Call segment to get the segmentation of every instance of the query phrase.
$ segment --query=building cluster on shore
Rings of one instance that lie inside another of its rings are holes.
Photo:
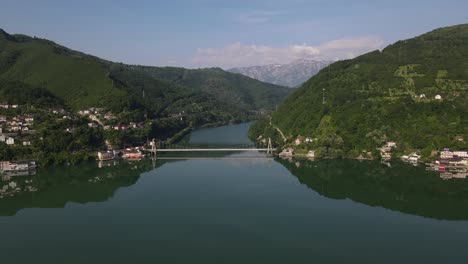
[[[98,161],[105,161],[114,160],[120,158],[133,161],[140,160],[144,157],[144,153],[143,152],[144,148],[145,147],[142,146],[138,147],[130,147],[125,149],[119,150],[113,150],[101,151],[97,152],[97,157]]]
[[[444,179],[461,178],[465,179],[468,175],[468,152],[459,150],[451,150],[447,148],[439,152],[439,157],[432,163],[427,164],[429,169],[436,171],[440,173],[440,177]]]
[[[446,148],[440,151],[433,151],[433,155],[438,155],[437,159],[434,162],[426,164],[430,170],[439,172],[441,178],[445,179],[458,178],[466,178],[468,175],[468,152],[463,150],[451,150]],[[287,159],[291,159],[293,157],[298,157],[315,158],[316,156],[314,150],[307,150],[301,149],[299,154],[295,148],[305,143],[312,143],[317,139],[298,137],[293,141],[293,143],[286,147],[279,153],[279,157]],[[397,147],[397,143],[389,140],[385,145],[378,149],[382,161],[387,163],[393,158],[395,158],[393,153]],[[417,166],[421,164],[421,160],[422,156],[417,152],[413,152],[399,157],[404,162]],[[361,153],[357,159],[366,160],[370,160],[374,159],[371,152],[364,151],[366,152]],[[458,136],[454,139],[458,141],[463,141],[463,137]]]
[[[35,161],[20,161],[16,162],[6,161],[0,161],[0,174],[2,178],[2,180],[8,180],[12,178],[10,177],[17,176],[23,176],[34,175],[36,172],[36,166],[37,168]]]

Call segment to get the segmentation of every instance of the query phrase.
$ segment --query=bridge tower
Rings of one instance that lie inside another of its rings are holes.
[[[272,154],[272,147],[271,138],[268,139],[267,154]]]
[[[154,157],[156,157],[157,151],[156,142],[154,138],[153,137],[151,144],[151,151]]]

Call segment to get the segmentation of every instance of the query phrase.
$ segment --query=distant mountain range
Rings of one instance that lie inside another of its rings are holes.
[[[287,64],[273,64],[261,66],[257,66],[234,68],[228,70],[229,72],[241,74],[261,81],[284,86],[293,87],[297,87],[319,72],[323,68],[332,63],[332,61],[320,61],[300,59]]]

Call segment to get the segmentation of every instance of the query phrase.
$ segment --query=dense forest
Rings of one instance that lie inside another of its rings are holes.
[[[259,122],[253,126],[250,132],[251,137],[262,135],[273,136],[279,143],[283,143],[273,125],[285,133],[290,141],[299,136],[317,138],[311,146],[319,156],[340,157],[344,156],[355,157],[364,151],[373,151],[388,141],[397,141],[398,152],[420,151],[427,158],[433,150],[439,150],[446,147],[466,149],[466,140],[468,140],[468,99],[468,24],[464,24],[435,30],[412,39],[400,41],[383,49],[365,54],[354,59],[341,61],[332,64],[310,79],[283,102],[271,116],[272,126],[268,119]]]
[[[187,110],[198,113],[216,115],[215,121],[229,122],[250,119],[258,112],[271,110],[287,96],[290,90],[284,87],[261,82],[238,74],[229,73],[217,68],[189,70],[181,68],[136,66],[112,62],[71,50],[48,40],[21,35],[11,35],[0,29],[0,80],[11,82],[22,82],[30,86],[40,87],[63,101],[65,105],[74,110],[90,107],[104,107],[117,112],[139,110],[153,117],[164,116],[172,112]],[[9,86],[2,85],[0,89],[9,89]]]

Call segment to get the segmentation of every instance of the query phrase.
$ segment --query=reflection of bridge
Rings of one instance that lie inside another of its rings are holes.
[[[157,144],[154,139],[150,144],[152,149],[148,149],[154,156],[158,152],[245,152],[249,151],[256,152],[267,152],[267,154],[272,154],[275,149],[273,148],[271,143],[271,139],[268,140],[268,144],[266,144],[266,149],[264,145],[260,147],[256,145],[252,144],[245,144],[236,146],[222,147],[218,148],[208,147],[204,147],[189,145],[185,145],[187,146],[173,144],[169,145],[165,145]]]

